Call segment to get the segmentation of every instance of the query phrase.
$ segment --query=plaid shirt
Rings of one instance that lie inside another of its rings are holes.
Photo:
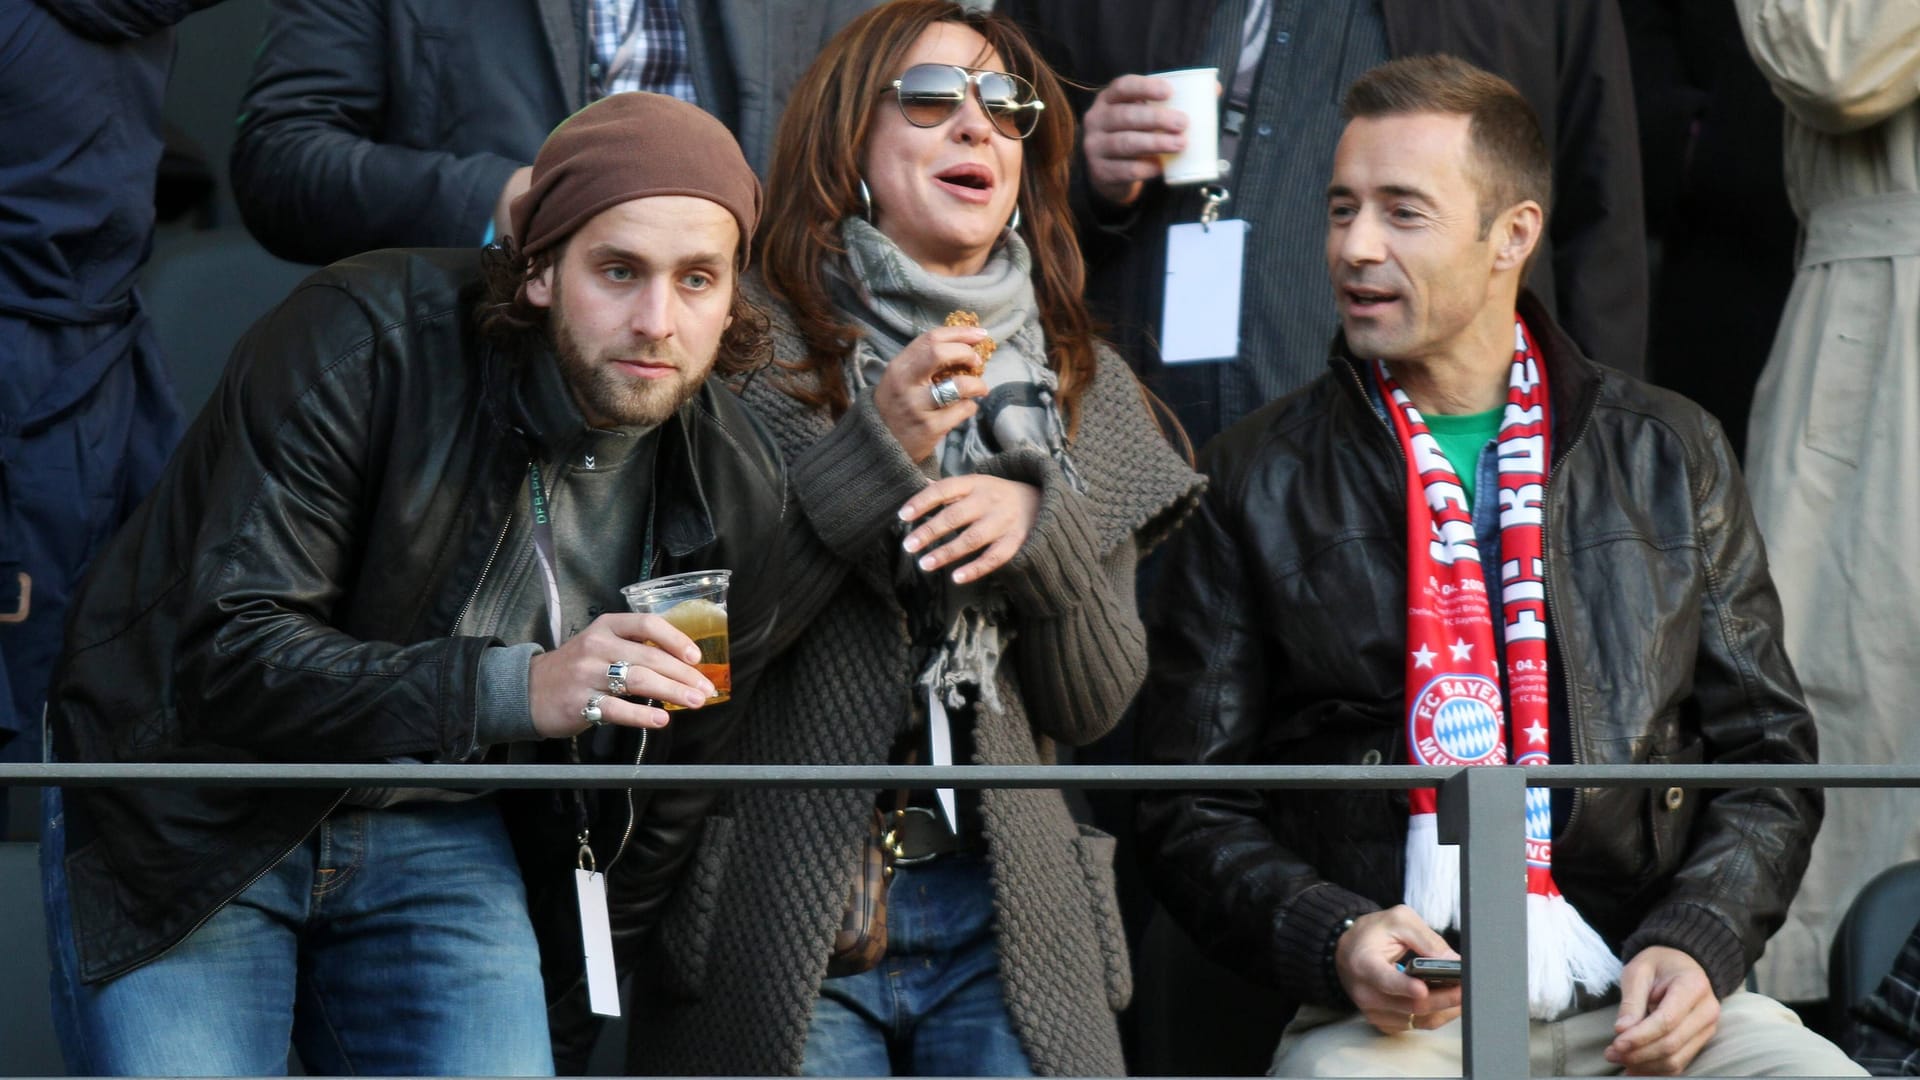
[[[590,13],[594,59],[592,87],[597,97],[629,91],[655,92],[698,103],[689,63],[684,30],[679,15],[679,0],[591,0]]]
[[[1873,995],[1853,1007],[1850,1027],[1836,1040],[1844,1051],[1871,1074],[1878,1076],[1920,1076],[1920,925],[1915,926],[1888,972]]]

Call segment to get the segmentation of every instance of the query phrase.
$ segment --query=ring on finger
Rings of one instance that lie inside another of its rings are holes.
[[[962,396],[957,384],[953,378],[946,378],[931,384],[930,392],[935,409],[943,409],[958,403]]]
[[[1416,1022],[1416,1014],[1410,1013],[1408,1017],[1407,1030],[1411,1031],[1415,1030]]]
[[[601,726],[607,721],[599,704],[606,696],[605,694],[595,693],[590,698],[581,711],[582,718],[591,725],[596,727]]]
[[[625,677],[630,666],[630,662],[622,660],[610,664],[607,669],[609,693],[617,696],[626,694]]]

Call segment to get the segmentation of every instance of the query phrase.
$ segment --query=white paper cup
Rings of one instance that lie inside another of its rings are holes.
[[[1187,115],[1186,149],[1179,154],[1162,155],[1164,182],[1170,185],[1189,185],[1211,182],[1219,179],[1217,68],[1208,67],[1153,73],[1151,77],[1165,80],[1173,84],[1173,95],[1165,104]]]

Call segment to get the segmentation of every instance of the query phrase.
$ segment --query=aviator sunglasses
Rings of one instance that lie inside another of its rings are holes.
[[[880,92],[893,91],[905,120],[917,127],[934,128],[947,121],[962,107],[970,83],[985,115],[1000,134],[1013,139],[1025,139],[1035,130],[1045,105],[1029,82],[1011,73],[967,68],[954,65],[923,63],[912,66]]]

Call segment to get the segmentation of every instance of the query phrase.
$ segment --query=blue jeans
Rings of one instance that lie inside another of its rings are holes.
[[[50,945],[55,955],[55,1008],[70,1068],[91,1075],[285,1075],[290,1045],[310,1073],[321,1075],[551,1075],[553,1070],[538,955],[517,866],[497,808],[490,798],[460,803],[417,803],[384,810],[341,808],[281,862],[160,958],[105,983],[89,986],[73,981],[73,940],[62,880],[48,884]]]
[[[813,1076],[1031,1076],[1031,1065],[1011,1022],[999,973],[990,870],[984,858],[956,853],[913,867],[899,867],[888,894],[888,955],[870,972],[824,980],[810,1024],[801,1073]]]
[[[38,850],[49,961],[50,1018],[70,1076],[99,1076],[87,1053],[78,1014],[76,967],[73,961],[71,918],[64,867],[65,854],[63,796],[60,787],[42,787],[42,820]]]

